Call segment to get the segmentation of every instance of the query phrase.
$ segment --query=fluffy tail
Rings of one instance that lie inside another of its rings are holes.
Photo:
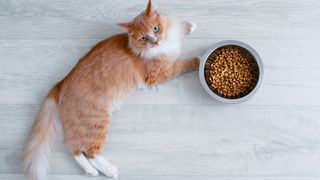
[[[62,129],[61,124],[59,112],[57,105],[58,96],[60,88],[58,84],[51,90],[46,99],[42,105],[33,125],[31,132],[24,147],[21,155],[22,167],[24,172],[29,180],[45,180],[47,177],[49,166],[49,158],[56,140]]]

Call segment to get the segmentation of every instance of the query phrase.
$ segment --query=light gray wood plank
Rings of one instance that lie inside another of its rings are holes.
[[[282,177],[270,176],[272,177],[256,176],[244,176],[240,177],[228,176],[207,176],[203,175],[205,176],[120,176],[119,179],[122,180],[151,180],[149,179],[156,180],[236,180],[234,179],[241,180],[317,180],[320,178],[318,177],[291,177],[293,176]],[[50,175],[48,180],[57,180],[61,179],[66,180],[66,179],[71,180],[82,180],[93,179],[82,175]],[[9,180],[21,180],[26,178],[23,175],[19,174],[0,174],[0,178],[2,179]],[[98,176],[100,177],[94,177],[95,180],[105,180],[106,178],[102,176]]]
[[[318,133],[320,126],[318,119],[320,115],[320,98],[318,94],[320,73],[319,53],[320,41],[320,1],[312,0],[289,1],[285,0],[249,0],[237,1],[211,0],[191,1],[154,1],[161,9],[182,19],[196,22],[199,27],[185,43],[184,57],[203,54],[210,45],[222,39],[240,39],[248,43],[258,50],[265,64],[265,80],[261,89],[253,99],[243,104],[230,106],[222,105],[213,100],[205,93],[200,84],[196,73],[188,74],[162,86],[159,90],[139,91],[131,96],[120,110],[113,114],[107,146],[103,154],[120,168],[120,179],[139,180],[153,179],[176,180],[234,180],[313,180],[320,179],[320,140]],[[93,45],[100,40],[118,32],[117,22],[127,21],[145,8],[146,0],[133,1],[121,0],[70,1],[62,0],[0,0],[0,134],[0,179],[16,180],[23,179],[19,165],[19,153],[41,102],[51,86],[66,75],[81,56]],[[64,147],[61,138],[53,158],[52,179],[87,179]],[[94,179],[106,179],[102,176]]]
[[[86,53],[98,40],[0,40],[0,64],[1,68],[0,75],[0,104],[39,104],[52,85],[64,77],[82,55]],[[257,39],[243,39],[243,41],[248,43],[257,49],[260,54],[265,65],[265,77],[263,85],[261,89],[251,101],[245,103],[249,105],[319,105],[320,97],[316,95],[320,86],[318,82],[320,75],[318,70],[320,66],[318,59],[318,52],[320,45],[320,40],[311,40],[297,39],[291,40],[275,39],[271,40]],[[197,73],[181,76],[180,80],[175,80],[160,87],[159,91],[155,90],[149,91],[147,90],[138,92],[125,101],[126,104],[179,104],[217,105],[204,91],[199,82]],[[184,57],[188,57],[203,54],[210,45],[221,39],[199,40],[201,39],[189,39],[185,42]]]
[[[272,177],[256,176],[244,176],[240,177],[228,176],[209,176],[203,175],[205,176],[122,176],[120,175],[119,179],[122,180],[151,180],[149,179],[156,180],[236,180],[234,179],[241,180],[317,180],[320,178],[318,177],[294,177],[290,176],[282,177],[270,176]],[[82,175],[50,175],[48,180],[58,180],[62,179],[64,180],[68,179],[69,180],[82,180],[93,179]],[[21,180],[26,178],[22,175],[18,174],[0,174],[0,178],[7,180]],[[95,180],[105,180],[106,178],[107,177],[100,176],[98,177],[94,177]]]
[[[222,106],[212,107],[208,106],[152,105],[125,105],[121,111],[115,113],[112,120],[109,136],[104,155],[120,167],[121,174],[126,175],[217,175],[250,176],[248,175],[279,176],[293,175],[300,176],[320,176],[318,169],[320,168],[320,139],[317,134],[320,127],[318,119],[320,111],[320,106],[271,106],[267,107],[257,106]],[[32,124],[35,113],[39,108],[35,106],[17,105],[7,106],[2,105],[0,113],[2,120],[0,127],[2,134],[0,138],[0,173],[20,173],[18,159],[20,149],[28,131]],[[77,166],[63,145],[59,144],[54,155],[52,173],[57,174],[81,174],[82,172]]]
[[[240,38],[320,38],[320,3],[316,0],[290,1],[284,0],[260,0],[259,2],[252,0],[237,1],[209,0],[200,0],[195,5],[193,1],[158,1],[158,7],[164,11],[179,17],[184,20],[190,20],[198,23],[199,29],[191,36],[205,39],[209,37]],[[142,11],[146,5],[146,0],[132,1],[121,0],[115,1],[86,1],[84,0],[72,1],[59,0],[55,1],[41,0],[43,1],[31,0],[3,0],[0,5],[1,9],[0,20],[1,29],[0,30],[0,39],[15,38],[102,38],[120,31],[116,23],[129,20]]]

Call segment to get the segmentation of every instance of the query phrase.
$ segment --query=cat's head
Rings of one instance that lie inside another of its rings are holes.
[[[140,14],[131,21],[126,23],[119,23],[118,25],[127,30],[129,38],[129,44],[132,50],[138,55],[151,49],[156,48],[165,42],[168,33],[168,29],[170,24],[167,18],[155,9],[153,5],[151,0],[149,0],[146,10]]]

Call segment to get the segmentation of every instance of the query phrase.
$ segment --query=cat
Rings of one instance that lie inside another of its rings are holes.
[[[149,0],[146,9],[131,21],[126,23],[122,23],[118,25],[125,29],[126,33],[115,35],[98,43],[78,62],[68,75],[51,89],[42,105],[36,118],[21,155],[22,165],[24,172],[30,180],[43,180],[47,178],[49,159],[56,137],[60,134],[64,134],[64,144],[74,157],[75,161],[81,166],[87,175],[96,176],[100,173],[108,177],[118,178],[118,168],[100,155],[106,136],[111,114],[115,106],[131,92],[143,86],[155,86],[166,82],[181,74],[197,70],[199,65],[199,57],[176,61],[180,54],[182,40],[185,35],[193,32],[197,26],[192,23],[181,23],[158,11],[154,7],[151,0]]]

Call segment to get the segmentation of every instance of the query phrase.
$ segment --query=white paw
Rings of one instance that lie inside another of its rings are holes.
[[[197,27],[198,26],[194,23],[190,22],[186,22],[185,24],[186,30],[186,34],[188,35],[194,32]]]
[[[108,177],[114,178],[118,178],[119,174],[118,169],[118,167],[112,164],[108,164],[110,165],[106,166],[104,171],[102,171],[103,174]]]
[[[196,30],[197,26],[195,23],[189,22],[189,23],[191,26],[189,34],[194,32]]]
[[[89,160],[92,165],[104,175],[111,178],[118,178],[118,167],[114,165],[109,162],[104,158],[101,156],[95,156],[94,158]]]
[[[99,174],[99,172],[94,168],[89,168],[91,169],[86,169],[85,171],[85,175],[90,176],[98,176]]]
[[[78,164],[82,167],[85,172],[86,175],[91,176],[98,176],[99,174],[99,173],[90,163],[86,157],[82,154],[78,155],[80,156],[74,156],[74,158]]]

